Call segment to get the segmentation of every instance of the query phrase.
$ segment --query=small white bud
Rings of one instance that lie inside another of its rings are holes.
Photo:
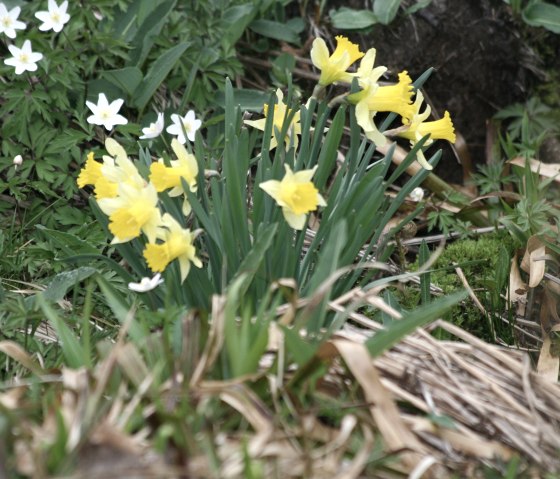
[[[420,187],[415,187],[409,195],[410,200],[415,202],[419,202],[423,199],[424,195],[424,190]]]
[[[16,168],[21,165],[22,165],[23,159],[21,155],[14,156],[13,163]]]

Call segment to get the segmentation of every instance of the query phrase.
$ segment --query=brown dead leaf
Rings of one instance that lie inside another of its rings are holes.
[[[15,360],[35,374],[41,374],[44,372],[41,366],[32,359],[23,348],[16,343],[11,341],[0,341],[0,351]]]
[[[543,163],[539,161],[534,159],[529,160],[529,165],[532,172],[540,174],[542,176],[549,178],[554,178],[554,182],[555,181],[560,183],[560,164],[556,163]],[[520,167],[525,167],[525,158],[517,157],[507,162]]]
[[[537,367],[537,371],[540,376],[549,381],[553,382],[557,382],[560,369],[560,357],[552,355],[550,351],[551,345],[551,340],[549,335],[546,335],[540,352]]]
[[[544,276],[546,265],[544,259],[546,252],[546,247],[537,236],[534,235],[529,238],[524,256],[521,263],[521,267],[525,272],[529,273],[530,278],[529,281],[529,287],[534,288],[541,282]]]
[[[387,389],[383,386],[378,372],[374,366],[372,359],[364,345],[350,341],[341,339],[331,341],[329,350],[334,346],[362,388],[367,401],[371,403],[370,411],[389,449],[410,451],[402,454],[403,463],[410,472],[419,463],[426,452],[424,447],[408,427],[404,424],[399,411],[393,399]]]
[[[518,258],[516,253],[511,262],[509,281],[507,296],[510,302],[514,303],[520,301],[526,302],[527,297],[527,293],[528,287],[526,283],[522,279],[518,264]]]

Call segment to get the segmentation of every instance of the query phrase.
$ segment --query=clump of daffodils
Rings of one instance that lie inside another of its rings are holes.
[[[170,167],[165,165],[162,159],[152,165],[149,180],[145,179],[140,173],[121,145],[109,137],[104,144],[108,154],[102,156],[102,161],[97,161],[92,153],[88,154],[87,160],[78,177],[77,182],[80,188],[91,185],[99,208],[109,219],[109,230],[113,236],[112,243],[117,244],[137,240],[143,241],[145,246],[143,254],[147,264],[154,273],[162,273],[173,260],[179,261],[182,282],[186,279],[191,263],[198,267],[202,265],[196,254],[193,242],[197,234],[182,226],[167,212],[162,214],[158,193],[171,187],[170,195],[183,193],[181,184],[184,180],[192,190],[196,189],[196,177],[198,169],[194,156],[190,155],[178,141],[174,140],[172,147],[179,160],[172,160]]]
[[[397,131],[397,136],[409,139],[412,147],[425,136],[430,136],[424,143],[425,148],[430,146],[435,140],[440,139],[455,142],[455,136],[453,124],[447,110],[441,120],[428,121],[432,110],[427,105],[421,113],[424,98],[421,92],[414,89],[411,78],[405,70],[398,74],[398,82],[392,85],[382,85],[378,82],[388,69],[383,66],[374,67],[376,52],[374,48],[369,49],[365,54],[361,52],[358,45],[341,36],[336,36],[337,46],[331,55],[326,44],[321,38],[315,39],[311,50],[311,59],[313,64],[320,72],[317,88],[314,93],[318,96],[324,93],[325,87],[334,83],[349,85],[356,80],[360,90],[355,93],[344,95],[346,100],[355,106],[356,121],[363,131],[365,136],[379,146],[385,145],[388,139],[378,128],[374,121],[377,112],[390,112],[398,114],[402,120],[402,126]],[[417,161],[426,169],[433,169],[427,161],[422,150],[417,153]],[[360,64],[356,71],[351,71],[352,66],[360,59]]]

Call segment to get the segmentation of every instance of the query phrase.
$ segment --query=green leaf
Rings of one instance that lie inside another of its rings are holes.
[[[60,248],[66,255],[83,254],[99,254],[99,249],[74,235],[66,232],[47,228],[42,225],[36,225],[35,227],[51,242],[58,248]]]
[[[138,19],[141,23],[131,43],[135,46],[130,55],[130,61],[140,68],[148,55],[155,41],[158,37],[168,17],[173,11],[176,4],[176,0],[170,0],[158,2],[153,2],[153,0],[146,0],[140,7],[138,14]]]
[[[386,25],[393,21],[397,13],[401,3],[401,0],[375,0],[373,7],[374,13],[379,20],[379,22]]]
[[[142,83],[139,85],[134,93],[135,100],[135,104],[138,108],[143,109],[151,99],[153,95],[191,43],[185,42],[171,48],[162,54],[152,65]]]
[[[135,67],[126,67],[121,69],[101,72],[101,77],[112,83],[122,90],[126,92],[128,96],[132,96],[135,91],[142,82],[143,76],[139,68]]]
[[[422,304],[427,304],[431,301],[430,288],[431,276],[429,271],[424,273],[420,277],[421,301]],[[426,242],[423,240],[420,247],[419,252],[419,265],[422,266],[428,261],[430,256],[430,252]]]
[[[291,29],[290,25],[281,23],[274,21],[262,19],[252,21],[249,26],[250,30],[263,36],[277,40],[299,45],[300,41],[299,35],[295,31]]]
[[[347,242],[347,222],[342,220],[333,226],[321,249],[321,253],[318,257],[317,263],[313,275],[310,279],[305,289],[305,294],[310,295],[330,276],[339,268],[339,260]]]
[[[73,270],[60,273],[55,276],[47,286],[45,290],[42,294],[48,301],[55,302],[62,300],[70,288],[97,272],[96,268],[86,267],[80,267]]]
[[[289,328],[282,326],[281,328],[285,335],[285,341],[286,347],[294,361],[300,366],[301,366],[311,361],[318,348],[318,344],[313,344],[307,341],[300,335],[298,330],[293,328]],[[302,368],[298,368],[296,374],[299,374]]]
[[[410,15],[424,8],[425,8],[431,4],[432,0],[418,0],[417,3],[409,7],[405,10],[406,14]]]
[[[262,112],[263,108],[263,105],[267,103],[269,99],[269,94],[258,90],[251,89],[233,88],[233,104],[239,106],[241,110],[245,111]],[[220,92],[216,94],[216,104],[222,107],[225,107],[225,92]]]
[[[254,276],[263,260],[265,253],[270,247],[276,234],[278,225],[276,223],[266,226],[261,225],[257,239],[252,248],[247,255],[242,261],[236,274],[236,278],[243,274],[249,282]]]
[[[37,302],[48,321],[54,329],[61,344],[62,351],[67,365],[72,368],[77,369],[88,363],[88,359],[84,350],[77,337],[72,331],[56,313],[47,302],[41,292],[37,296]]]
[[[531,26],[543,27],[555,33],[560,33],[560,7],[544,2],[536,2],[528,5],[522,12],[523,20]]]
[[[226,9],[222,17],[222,27],[224,32],[227,32],[223,39],[231,45],[235,44],[242,35],[247,27],[253,19],[257,11],[257,5],[250,3],[239,5]]]
[[[350,30],[367,28],[379,22],[377,16],[372,12],[368,10],[357,10],[345,7],[342,7],[337,10],[331,10],[329,14],[333,27],[342,30]]]
[[[133,314],[132,309],[134,308],[127,303],[120,293],[104,278],[100,274],[96,278],[98,284],[105,298],[106,303],[113,312],[117,320],[122,324],[127,320],[129,314]],[[142,344],[148,336],[148,333],[141,323],[135,320],[132,320],[128,332],[131,338],[138,344]]]
[[[442,297],[409,313],[401,319],[393,322],[366,342],[366,345],[370,353],[374,356],[378,356],[418,328],[441,317],[446,311],[459,302],[466,298],[467,293],[463,291],[451,295]]]

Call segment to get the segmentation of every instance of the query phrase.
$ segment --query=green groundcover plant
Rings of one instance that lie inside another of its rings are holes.
[[[120,115],[127,120],[126,124],[119,123],[119,140],[130,147],[137,142],[142,130],[158,120],[156,111],[183,118],[194,107],[202,120],[209,106],[215,106],[226,75],[233,77],[242,72],[234,46],[250,23],[275,6],[275,1],[249,2],[238,1],[190,2],[136,0],[73,2],[6,0],[0,4],[1,77],[3,82],[0,115],[2,134],[0,141],[0,214],[3,233],[1,269],[3,276],[29,280],[61,271],[51,241],[34,231],[35,225],[72,233],[91,242],[98,249],[104,241],[101,229],[95,226],[75,183],[76,174],[83,162],[82,148],[95,144],[115,132],[110,123],[86,121],[94,114],[87,105],[107,106],[115,109],[121,104]],[[32,238],[22,255],[17,245],[27,242]]]

